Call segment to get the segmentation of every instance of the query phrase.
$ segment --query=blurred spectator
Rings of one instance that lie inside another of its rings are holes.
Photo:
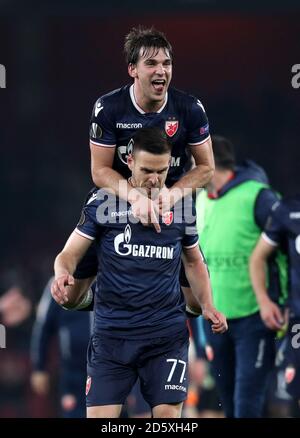
[[[217,391],[215,381],[211,373],[211,367],[209,362],[213,359],[207,351],[208,346],[204,329],[204,320],[202,316],[195,318],[191,318],[189,321],[191,332],[189,355],[189,371],[190,383],[188,391],[188,397],[184,405],[184,416],[190,418],[215,418],[224,417]]]
[[[31,385],[33,390],[40,396],[46,396],[49,394],[51,379],[51,371],[48,366],[49,349],[54,336],[59,338],[60,363],[59,367],[60,371],[60,399],[61,415],[66,418],[86,417],[85,410],[86,354],[90,334],[91,320],[91,312],[68,311],[59,306],[51,297],[50,287],[53,279],[51,277],[45,288],[40,302],[38,308],[36,320],[33,329],[31,348],[31,357],[33,370],[31,376]]]
[[[25,401],[27,396],[29,368],[28,341],[29,336],[31,311],[32,307],[31,301],[25,296],[26,284],[23,277],[18,269],[9,269],[1,273],[0,280],[0,323],[3,325],[5,334],[5,348],[1,349],[0,374],[0,417],[24,417],[29,416],[29,412],[28,405]]]
[[[30,314],[32,306],[29,300],[22,294],[22,289],[18,286],[13,286],[5,292],[0,298],[0,321],[7,327],[13,327],[17,326],[23,322]]]

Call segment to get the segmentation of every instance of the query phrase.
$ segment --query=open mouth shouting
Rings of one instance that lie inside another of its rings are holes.
[[[152,81],[152,85],[156,93],[162,93],[164,91],[166,83],[166,80],[164,79],[156,79]]]

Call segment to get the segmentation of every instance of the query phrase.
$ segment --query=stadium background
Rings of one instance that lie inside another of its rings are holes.
[[[127,70],[122,53],[124,36],[132,26],[140,24],[148,26],[152,25],[165,32],[173,47],[175,55],[174,75],[172,85],[198,96],[202,101],[209,116],[211,132],[225,135],[232,139],[236,146],[239,158],[250,157],[265,167],[275,188],[285,194],[298,192],[300,152],[300,89],[294,89],[291,84],[293,65],[299,63],[300,8],[295,1],[275,2],[246,2],[228,1],[225,9],[221,1],[156,1],[72,2],[64,1],[58,2],[26,3],[26,8],[15,1],[0,1],[0,63],[6,67],[6,89],[0,89],[0,135],[1,157],[0,163],[1,195],[0,296],[11,281],[18,282],[34,304],[38,301],[42,288],[51,273],[54,256],[61,248],[68,234],[76,223],[84,196],[91,186],[88,140],[88,128],[91,111],[97,97],[128,82]],[[25,416],[43,413],[30,393],[26,379],[29,368],[27,353],[33,314],[21,327],[7,330],[7,349],[0,349],[0,416]]]

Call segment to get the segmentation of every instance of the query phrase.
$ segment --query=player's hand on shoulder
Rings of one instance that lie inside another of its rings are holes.
[[[129,199],[129,201],[131,204],[132,213],[134,217],[140,220],[143,225],[148,226],[152,224],[157,232],[161,231],[158,218],[159,216],[158,207],[147,195],[146,191],[142,189],[140,190],[132,189]]]
[[[184,197],[184,193],[181,188],[176,187],[168,189],[165,185],[161,190],[160,189],[159,195],[155,201],[158,207],[159,211],[159,213],[161,216],[170,211],[176,203],[177,202]]]

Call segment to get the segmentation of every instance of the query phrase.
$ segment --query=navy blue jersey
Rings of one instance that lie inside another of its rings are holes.
[[[190,168],[190,153],[188,145],[202,145],[209,137],[209,129],[208,120],[202,104],[197,98],[170,87],[164,104],[158,112],[145,113],[137,104],[134,97],[133,85],[128,85],[99,98],[94,107],[91,120],[90,131],[90,140],[93,144],[108,147],[116,147],[113,165],[113,169],[117,171],[126,179],[131,175],[127,165],[127,157],[132,149],[132,138],[137,129],[148,127],[157,127],[165,131],[172,146],[172,157],[166,185],[170,186],[181,177],[184,172]]]
[[[180,331],[186,323],[185,306],[179,282],[179,272],[181,264],[182,247],[192,247],[197,245],[198,238],[195,226],[195,210],[191,200],[186,202],[184,212],[180,201],[176,204],[172,211],[160,218],[162,232],[158,235],[152,226],[145,227],[133,217],[130,204],[115,197],[100,189],[97,196],[92,196],[84,209],[76,231],[83,236],[92,240],[96,240],[96,246],[99,264],[99,271],[97,277],[97,288],[95,304],[95,332],[105,330],[108,335],[122,336],[128,338],[148,338],[168,335]]]
[[[297,197],[286,199],[276,204],[267,223],[263,236],[268,243],[278,246],[287,254],[288,258],[289,280],[289,293],[288,304],[293,314],[298,317],[300,316],[300,196]]]
[[[257,196],[255,204],[254,211],[255,220],[260,229],[263,230],[265,226],[271,210],[273,206],[279,199],[279,195],[275,191],[270,188],[263,188]]]

